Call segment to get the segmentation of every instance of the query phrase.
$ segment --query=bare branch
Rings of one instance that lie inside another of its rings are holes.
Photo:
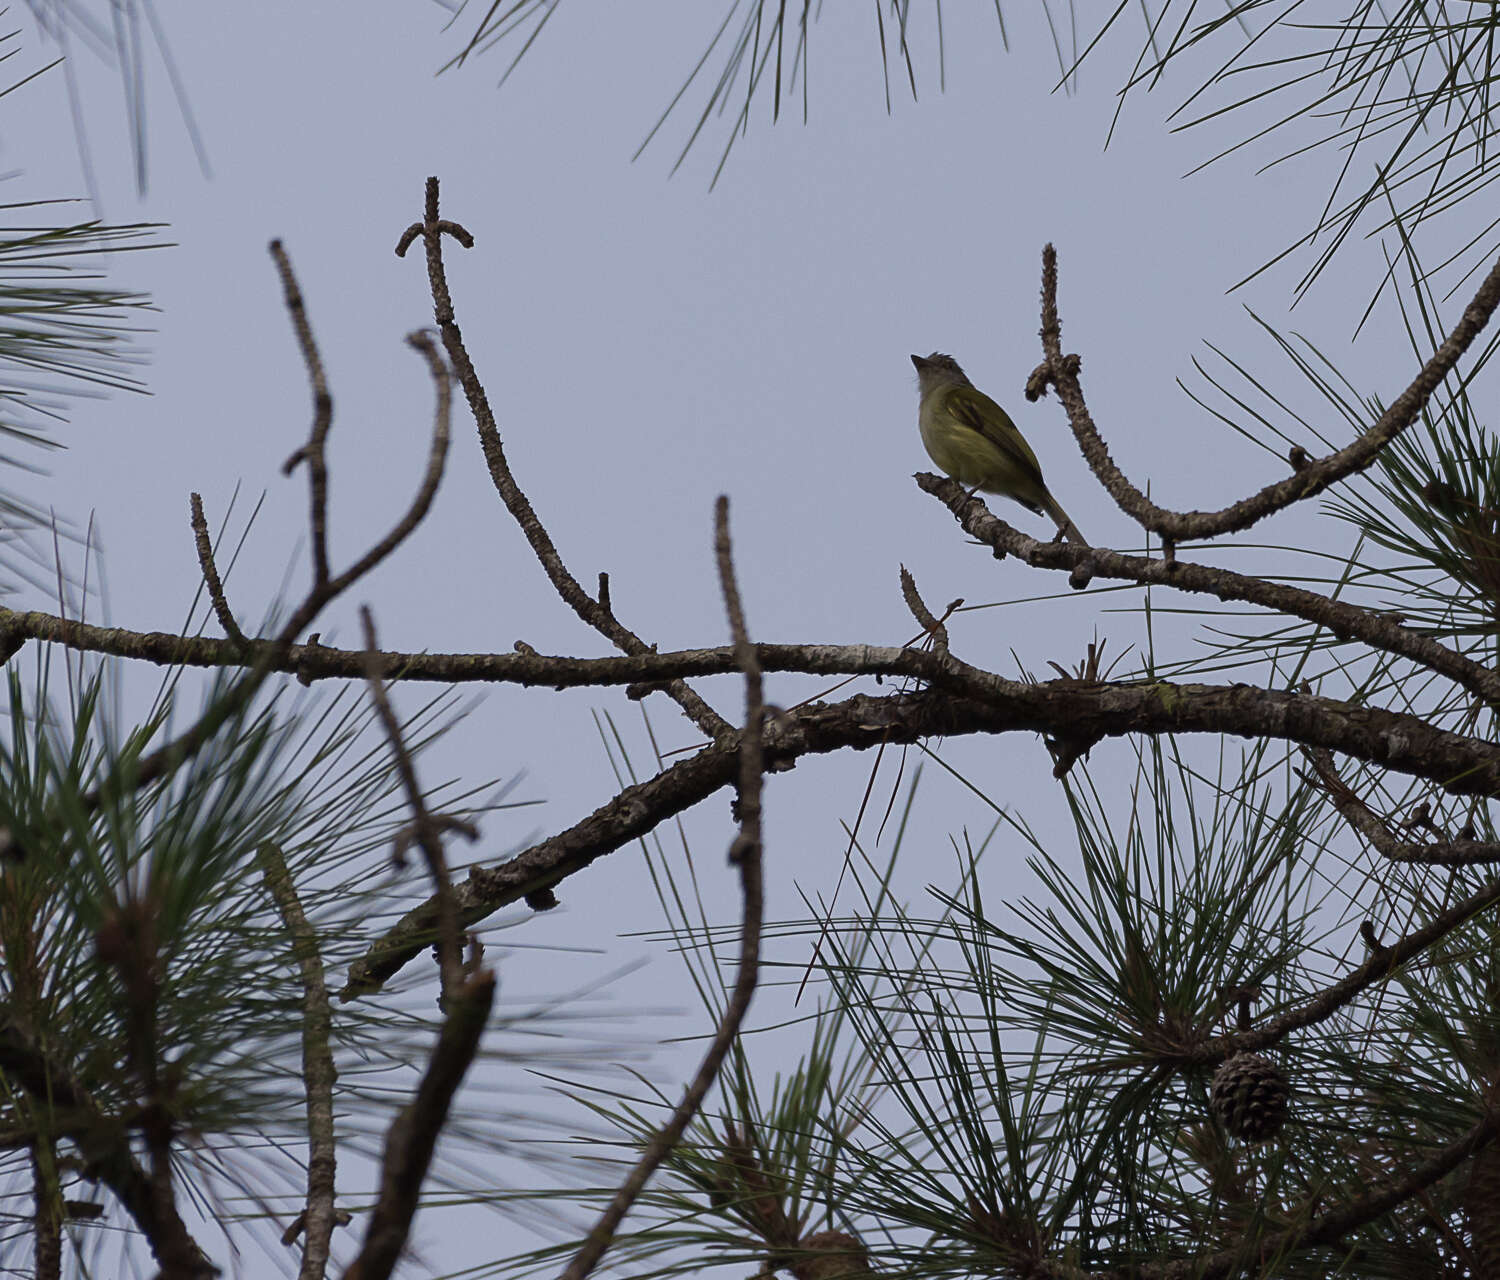
[[[372,696],[391,745],[413,817],[417,840],[423,849],[433,881],[439,924],[438,939],[445,1020],[417,1094],[392,1124],[386,1139],[379,1194],[361,1251],[345,1273],[346,1280],[383,1280],[391,1273],[407,1240],[434,1149],[454,1096],[477,1050],[494,999],[495,979],[491,970],[479,968],[480,949],[474,949],[474,973],[464,974],[460,954],[460,937],[449,875],[441,844],[440,823],[428,813],[412,760],[375,667],[376,636],[369,609],[361,609],[364,635],[372,659],[369,679]]]
[[[1398,840],[1389,829],[1339,776],[1330,751],[1310,748],[1305,752],[1314,765],[1319,781],[1337,810],[1354,831],[1366,839],[1375,850],[1392,861],[1428,865],[1461,866],[1500,861],[1500,843],[1464,837],[1427,842],[1406,842]]]
[[[345,1280],[383,1280],[390,1275],[406,1242],[435,1146],[457,1089],[476,1054],[494,998],[496,981],[492,971],[482,970],[467,978],[449,995],[446,1016],[429,1064],[412,1102],[396,1117],[386,1137],[379,1191],[362,1248],[345,1273]]]
[[[412,757],[404,742],[400,726],[378,672],[378,643],[372,616],[367,606],[360,611],[368,658],[367,677],[373,703],[390,745],[395,766],[412,813],[412,827],[416,842],[423,851],[434,884],[438,918],[437,945],[442,997],[445,1001],[462,980],[462,940],[439,824],[428,811]]]
[[[427,179],[424,222],[408,227],[395,251],[402,256],[419,235],[424,241],[430,289],[434,303],[434,313],[446,352],[466,396],[476,424],[489,473],[500,498],[518,524],[559,595],[582,620],[628,654],[645,654],[651,647],[617,620],[609,607],[607,590],[601,590],[601,600],[591,598],[564,564],[561,557],[509,467],[493,411],[467,351],[455,319],[442,256],[442,235],[453,235],[466,249],[474,240],[462,228],[439,217],[438,179]],[[733,730],[693,689],[676,679],[663,688],[710,739],[728,736]]]
[[[782,713],[766,730],[766,759],[786,768],[802,756],[976,733],[1037,732],[1082,743],[1139,733],[1207,733],[1265,737],[1327,748],[1409,775],[1426,778],[1453,794],[1500,795],[1500,746],[1433,727],[1423,718],[1301,693],[1244,686],[1206,686],[1157,681],[1081,684],[1072,678],[1042,683],[1007,680],[947,656],[908,648],[908,671],[933,683],[927,691],[872,697],[861,694],[840,703],[816,703]],[[495,867],[474,867],[455,892],[460,918],[466,926],[537,890],[550,887],[693,805],[734,779],[738,742],[733,740],[708,747],[645,782],[628,787],[577,824]],[[435,905],[431,899],[408,912],[354,963],[340,998],[348,1000],[375,990],[420,950],[435,928]]]
[[[410,536],[430,508],[442,476],[449,440],[450,399],[447,375],[431,341],[424,333],[413,333],[406,341],[426,359],[436,386],[436,412],[427,466],[413,501],[390,531],[341,574],[315,583],[267,650],[256,649],[262,655],[246,676],[216,700],[186,732],[132,764],[126,773],[114,773],[85,798],[92,808],[111,790],[143,787],[167,775],[197,751],[248,704],[269,675],[286,656],[294,640],[331,601],[371,571]]]
[[[278,239],[271,242],[269,248],[283,287],[284,299],[306,368],[313,395],[313,421],[307,442],[289,457],[283,466],[284,474],[290,475],[297,465],[306,463],[309,474],[309,519],[314,588],[319,589],[329,581],[330,571],[327,543],[327,500],[328,480],[325,445],[332,420],[333,404],[320,354],[313,336],[303,297],[282,242]]]
[[[1243,530],[1271,514],[1327,489],[1334,483],[1367,468],[1390,442],[1413,424],[1431,396],[1488,323],[1500,301],[1500,260],[1494,265],[1449,334],[1403,392],[1368,430],[1342,449],[1294,468],[1294,473],[1217,512],[1178,512],[1159,507],[1125,477],[1113,460],[1087,408],[1079,378],[1080,358],[1062,353],[1057,301],[1057,251],[1048,243],[1043,252],[1041,332],[1045,361],[1028,382],[1027,397],[1035,400],[1050,382],[1057,390],[1086,461],[1120,508],[1144,527],[1172,543]]]
[[[721,495],[716,502],[715,545],[719,574],[735,650],[746,680],[746,721],[739,744],[738,808],[740,829],[730,848],[730,861],[739,867],[743,900],[739,963],[734,986],[713,1038],[696,1073],[667,1123],[657,1132],[565,1271],[560,1280],[585,1280],[604,1255],[624,1217],[658,1167],[674,1149],[717,1078],[724,1059],[736,1037],[757,985],[763,904],[761,820],[763,694],[761,673],[747,631],[741,600],[734,573],[728,523],[728,499]]]
[[[952,479],[919,472],[917,485],[947,505],[965,531],[1000,554],[1010,554],[1031,566],[1075,573],[1085,568],[1090,576],[1119,579],[1254,604],[1324,626],[1337,637],[1358,639],[1378,649],[1410,659],[1450,679],[1490,705],[1500,706],[1500,674],[1380,613],[1309,591],[1221,568],[1184,561],[1175,556],[1154,558],[1127,555],[1106,549],[1035,540],[989,512],[985,504]]]
[[[232,614],[215,561],[212,543],[204,514],[201,496],[196,491],[190,494],[191,523],[202,576],[216,616],[230,641],[242,648],[248,643]]]
[[[94,626],[40,611],[16,612],[0,606],[0,653],[7,643],[18,649],[28,638],[62,644],[77,651],[99,653],[162,665],[222,668],[267,666],[308,683],[323,679],[365,679],[365,651],[318,644],[277,646],[276,640],[249,639],[244,651],[219,638]],[[670,681],[674,677],[732,674],[736,669],[732,646],[595,658],[543,655],[526,645],[511,653],[382,652],[377,657],[382,678],[443,683],[507,683],[544,687],[593,687]],[[914,675],[903,663],[907,648],[871,645],[756,644],[756,651],[763,669],[825,675]]]
[[[303,980],[302,1054],[309,1150],[305,1207],[299,1219],[306,1236],[299,1280],[324,1280],[332,1232],[339,1215],[335,1205],[336,1149],[334,1130],[333,1091],[337,1076],[330,1046],[332,1022],[324,969],[316,935],[305,915],[280,849],[268,840],[256,853],[266,885],[287,929]]]

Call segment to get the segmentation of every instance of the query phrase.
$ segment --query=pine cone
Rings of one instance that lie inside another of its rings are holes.
[[[873,1275],[866,1248],[857,1237],[837,1231],[825,1231],[808,1235],[800,1242],[794,1260],[788,1265],[796,1280],[856,1280]]]
[[[1280,1131],[1287,1116],[1290,1086],[1285,1074],[1273,1061],[1255,1054],[1241,1053],[1227,1059],[1217,1069],[1212,1080],[1210,1100],[1213,1112],[1233,1137],[1252,1143],[1264,1141]]]

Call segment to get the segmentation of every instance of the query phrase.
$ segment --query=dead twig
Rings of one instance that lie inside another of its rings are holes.
[[[411,836],[422,851],[435,886],[438,926],[436,942],[443,1002],[463,979],[462,936],[453,899],[452,887],[441,837],[442,827],[427,808],[411,754],[405,745],[401,729],[378,671],[378,643],[372,616],[368,607],[362,607],[360,613],[368,657],[367,678],[372,700],[391,749],[394,763],[412,814]],[[469,824],[461,824],[466,831],[474,832]],[[404,839],[398,846],[398,852],[406,846]]]
[[[1410,842],[1398,840],[1386,825],[1339,776],[1330,751],[1312,747],[1304,751],[1316,770],[1316,779],[1298,770],[1300,776],[1310,782],[1317,782],[1349,826],[1383,856],[1392,861],[1425,865],[1464,866],[1500,861],[1500,843],[1475,839],[1472,834],[1426,842]]]
[[[492,482],[505,507],[515,519],[555,589],[577,616],[629,655],[649,653],[651,647],[617,620],[610,607],[607,583],[601,582],[600,599],[589,596],[565,565],[557,549],[509,467],[493,411],[467,351],[454,313],[442,255],[442,236],[450,235],[466,248],[472,247],[473,237],[458,224],[439,217],[439,185],[436,176],[427,179],[423,221],[410,225],[400,238],[395,252],[402,257],[419,236],[424,242],[430,291],[434,302],[434,315],[446,352],[470,406]],[[680,678],[662,686],[694,723],[713,741],[732,734],[731,726]]]
[[[742,603],[734,574],[728,524],[728,499],[722,496],[717,500],[715,545],[719,574],[735,650],[746,680],[746,723],[739,742],[738,799],[739,830],[729,850],[730,861],[739,867],[743,900],[739,961],[734,986],[707,1052],[671,1117],[654,1136],[564,1272],[560,1280],[584,1280],[603,1257],[620,1224],[654,1172],[676,1146],[715,1080],[725,1057],[737,1034],[758,983],[760,938],[763,910],[761,807],[764,705],[761,672],[747,632]]]
[[[1349,445],[1319,459],[1305,459],[1290,475],[1216,512],[1177,512],[1156,505],[1124,476],[1111,456],[1085,403],[1079,375],[1081,364],[1078,355],[1063,355],[1057,300],[1057,254],[1050,243],[1043,250],[1041,335],[1045,359],[1027,383],[1027,399],[1036,400],[1050,385],[1056,389],[1086,462],[1120,508],[1145,528],[1160,535],[1167,547],[1189,539],[1201,539],[1246,529],[1267,516],[1314,495],[1371,465],[1382,449],[1414,423],[1432,395],[1489,322],[1500,301],[1500,259],[1495,264],[1444,341],[1377,421]]]
[[[962,604],[962,599],[956,600],[949,605],[940,619],[933,615],[921,597],[911,574],[903,564],[898,570],[903,598],[924,634],[930,637],[934,651],[940,654],[946,654],[950,645],[945,622]]]
[[[328,475],[326,461],[326,439],[332,424],[333,404],[320,354],[314,338],[301,291],[282,242],[278,239],[272,241],[269,248],[282,284],[285,304],[307,371],[313,397],[313,423],[307,440],[283,463],[283,473],[289,475],[298,465],[306,464],[309,475],[309,522],[314,590],[329,582],[330,570],[327,543],[327,507]]]
[[[243,649],[248,642],[232,614],[215,561],[212,543],[208,530],[201,497],[196,491],[190,494],[191,525],[203,580],[216,616],[230,641]]]
[[[414,332],[406,342],[426,359],[436,386],[436,407],[428,462],[414,499],[388,532],[341,574],[315,582],[269,647],[265,648],[245,676],[215,701],[184,734],[106,778],[85,799],[90,808],[98,806],[106,795],[125,789],[137,789],[171,773],[250,703],[264,681],[286,658],[294,640],[331,601],[371,571],[407,539],[428,512],[441,480],[448,448],[451,401],[447,373],[429,336]],[[314,350],[309,355],[309,376],[315,379],[322,374]],[[283,253],[277,259],[279,268],[290,272]],[[315,421],[314,436],[321,429]]]
[[[379,1192],[361,1250],[345,1272],[345,1280],[383,1280],[390,1275],[407,1240],[436,1143],[459,1085],[477,1052],[495,995],[495,975],[485,968],[464,980],[449,996],[445,1019],[425,1073],[412,1102],[402,1110],[388,1131],[382,1163]]]
[[[328,1262],[332,1231],[339,1217],[335,1202],[336,1152],[334,1129],[333,1091],[337,1075],[331,1051],[332,1020],[323,963],[315,933],[305,915],[280,849],[268,840],[256,852],[264,880],[287,930],[303,981],[302,1056],[309,1147],[305,1206],[296,1223],[306,1235],[299,1280],[323,1280]]]
[[[449,875],[442,849],[438,821],[427,811],[412,762],[384,689],[372,669],[371,688],[377,711],[386,729],[412,812],[417,840],[427,857],[439,910],[439,947],[445,1020],[416,1095],[391,1125],[386,1138],[378,1197],[361,1250],[345,1274],[345,1280],[386,1280],[406,1243],[435,1146],[458,1088],[475,1055],[493,1003],[496,982],[493,971],[480,967],[481,949],[474,947],[471,971],[465,975],[459,953],[459,934]],[[361,612],[368,650],[377,649],[373,624],[367,609]]]

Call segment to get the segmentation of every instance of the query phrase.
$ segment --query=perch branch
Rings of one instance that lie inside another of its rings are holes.
[[[1079,378],[1080,358],[1063,354],[1057,300],[1057,255],[1050,243],[1043,250],[1041,337],[1046,360],[1028,382],[1027,397],[1035,400],[1049,383],[1056,388],[1085,460],[1122,510],[1170,544],[1243,530],[1269,515],[1323,491],[1338,481],[1366,469],[1390,442],[1413,424],[1431,396],[1488,323],[1500,301],[1500,259],[1494,265],[1443,342],[1409,384],[1370,428],[1343,448],[1321,458],[1304,460],[1292,474],[1217,512],[1177,512],[1156,505],[1122,473],[1110,454],[1088,410]]]

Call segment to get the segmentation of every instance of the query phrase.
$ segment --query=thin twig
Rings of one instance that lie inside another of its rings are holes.
[[[900,569],[900,581],[903,598],[918,624],[931,639],[935,652],[944,653],[948,652],[949,638],[944,622],[933,615],[922,599],[910,572],[902,565]]]
[[[1398,840],[1380,819],[1339,776],[1331,753],[1322,749],[1307,749],[1305,753],[1314,765],[1318,781],[1336,809],[1354,831],[1365,839],[1378,852],[1391,861],[1427,865],[1462,866],[1500,861],[1500,842],[1463,838],[1426,842],[1407,842]]]
[[[230,641],[243,649],[248,643],[231,611],[215,561],[212,544],[203,508],[201,496],[193,491],[190,495],[191,522],[201,573],[216,616]]]
[[[495,994],[495,975],[487,968],[471,975],[449,994],[445,1019],[427,1068],[413,1101],[398,1115],[387,1134],[380,1180],[380,1193],[373,1210],[363,1246],[344,1274],[344,1280],[383,1280],[390,1275],[406,1243],[435,1146],[457,1090],[478,1049]]]
[[[722,1062],[737,1035],[758,983],[760,936],[763,908],[761,806],[764,704],[761,673],[748,634],[734,571],[728,525],[728,499],[720,495],[716,503],[715,546],[720,578],[736,654],[746,679],[746,721],[739,744],[738,799],[739,830],[730,848],[730,860],[739,867],[744,906],[737,977],[712,1041],[694,1077],[667,1123],[657,1132],[565,1271],[560,1280],[583,1280],[594,1269],[613,1240],[618,1227],[656,1169],[674,1149],[717,1078]]]
[[[306,367],[313,396],[313,421],[308,439],[283,465],[284,474],[290,475],[297,465],[306,463],[309,474],[309,521],[314,587],[318,588],[329,582],[330,570],[327,543],[327,506],[328,476],[326,462],[326,439],[332,423],[333,404],[320,354],[313,336],[303,297],[282,242],[278,239],[272,241],[269,248],[282,284],[285,303]]]
[[[402,257],[418,236],[424,241],[430,290],[434,304],[434,314],[446,352],[470,406],[490,476],[500,498],[521,529],[555,589],[580,618],[629,655],[649,652],[651,647],[617,620],[609,606],[607,589],[598,601],[587,594],[567,567],[508,465],[494,413],[467,350],[454,315],[442,254],[442,235],[451,235],[466,248],[473,246],[472,236],[459,225],[439,217],[439,185],[436,176],[427,179],[423,222],[412,224],[401,236],[395,252]],[[732,733],[731,727],[693,690],[679,679],[663,687],[702,731],[715,741]]]
[[[324,968],[316,935],[307,919],[280,849],[268,840],[256,851],[263,877],[291,938],[293,953],[301,971],[303,987],[302,1054],[308,1130],[307,1192],[301,1222],[305,1240],[299,1280],[323,1280],[329,1258],[331,1235],[338,1217],[335,1201],[336,1161],[333,1102],[337,1074],[330,1047],[332,1021]]]
[[[428,335],[414,332],[406,341],[426,359],[436,387],[435,419],[427,466],[414,499],[389,532],[340,575],[315,584],[268,648],[256,651],[261,655],[245,677],[218,698],[186,732],[149,754],[131,762],[128,770],[114,772],[84,798],[91,809],[102,803],[105,796],[122,788],[139,789],[171,773],[246,707],[272,671],[286,658],[294,640],[331,601],[371,571],[407,539],[428,512],[441,480],[449,442],[450,398],[447,373]]]
[[[378,671],[378,642],[372,616],[368,607],[361,606],[360,613],[369,662],[367,678],[372,700],[386,735],[412,816],[411,826],[416,842],[422,850],[435,886],[438,921],[437,944],[441,992],[445,1001],[462,979],[462,939],[439,825],[428,811],[411,754],[405,744],[399,723]]]

